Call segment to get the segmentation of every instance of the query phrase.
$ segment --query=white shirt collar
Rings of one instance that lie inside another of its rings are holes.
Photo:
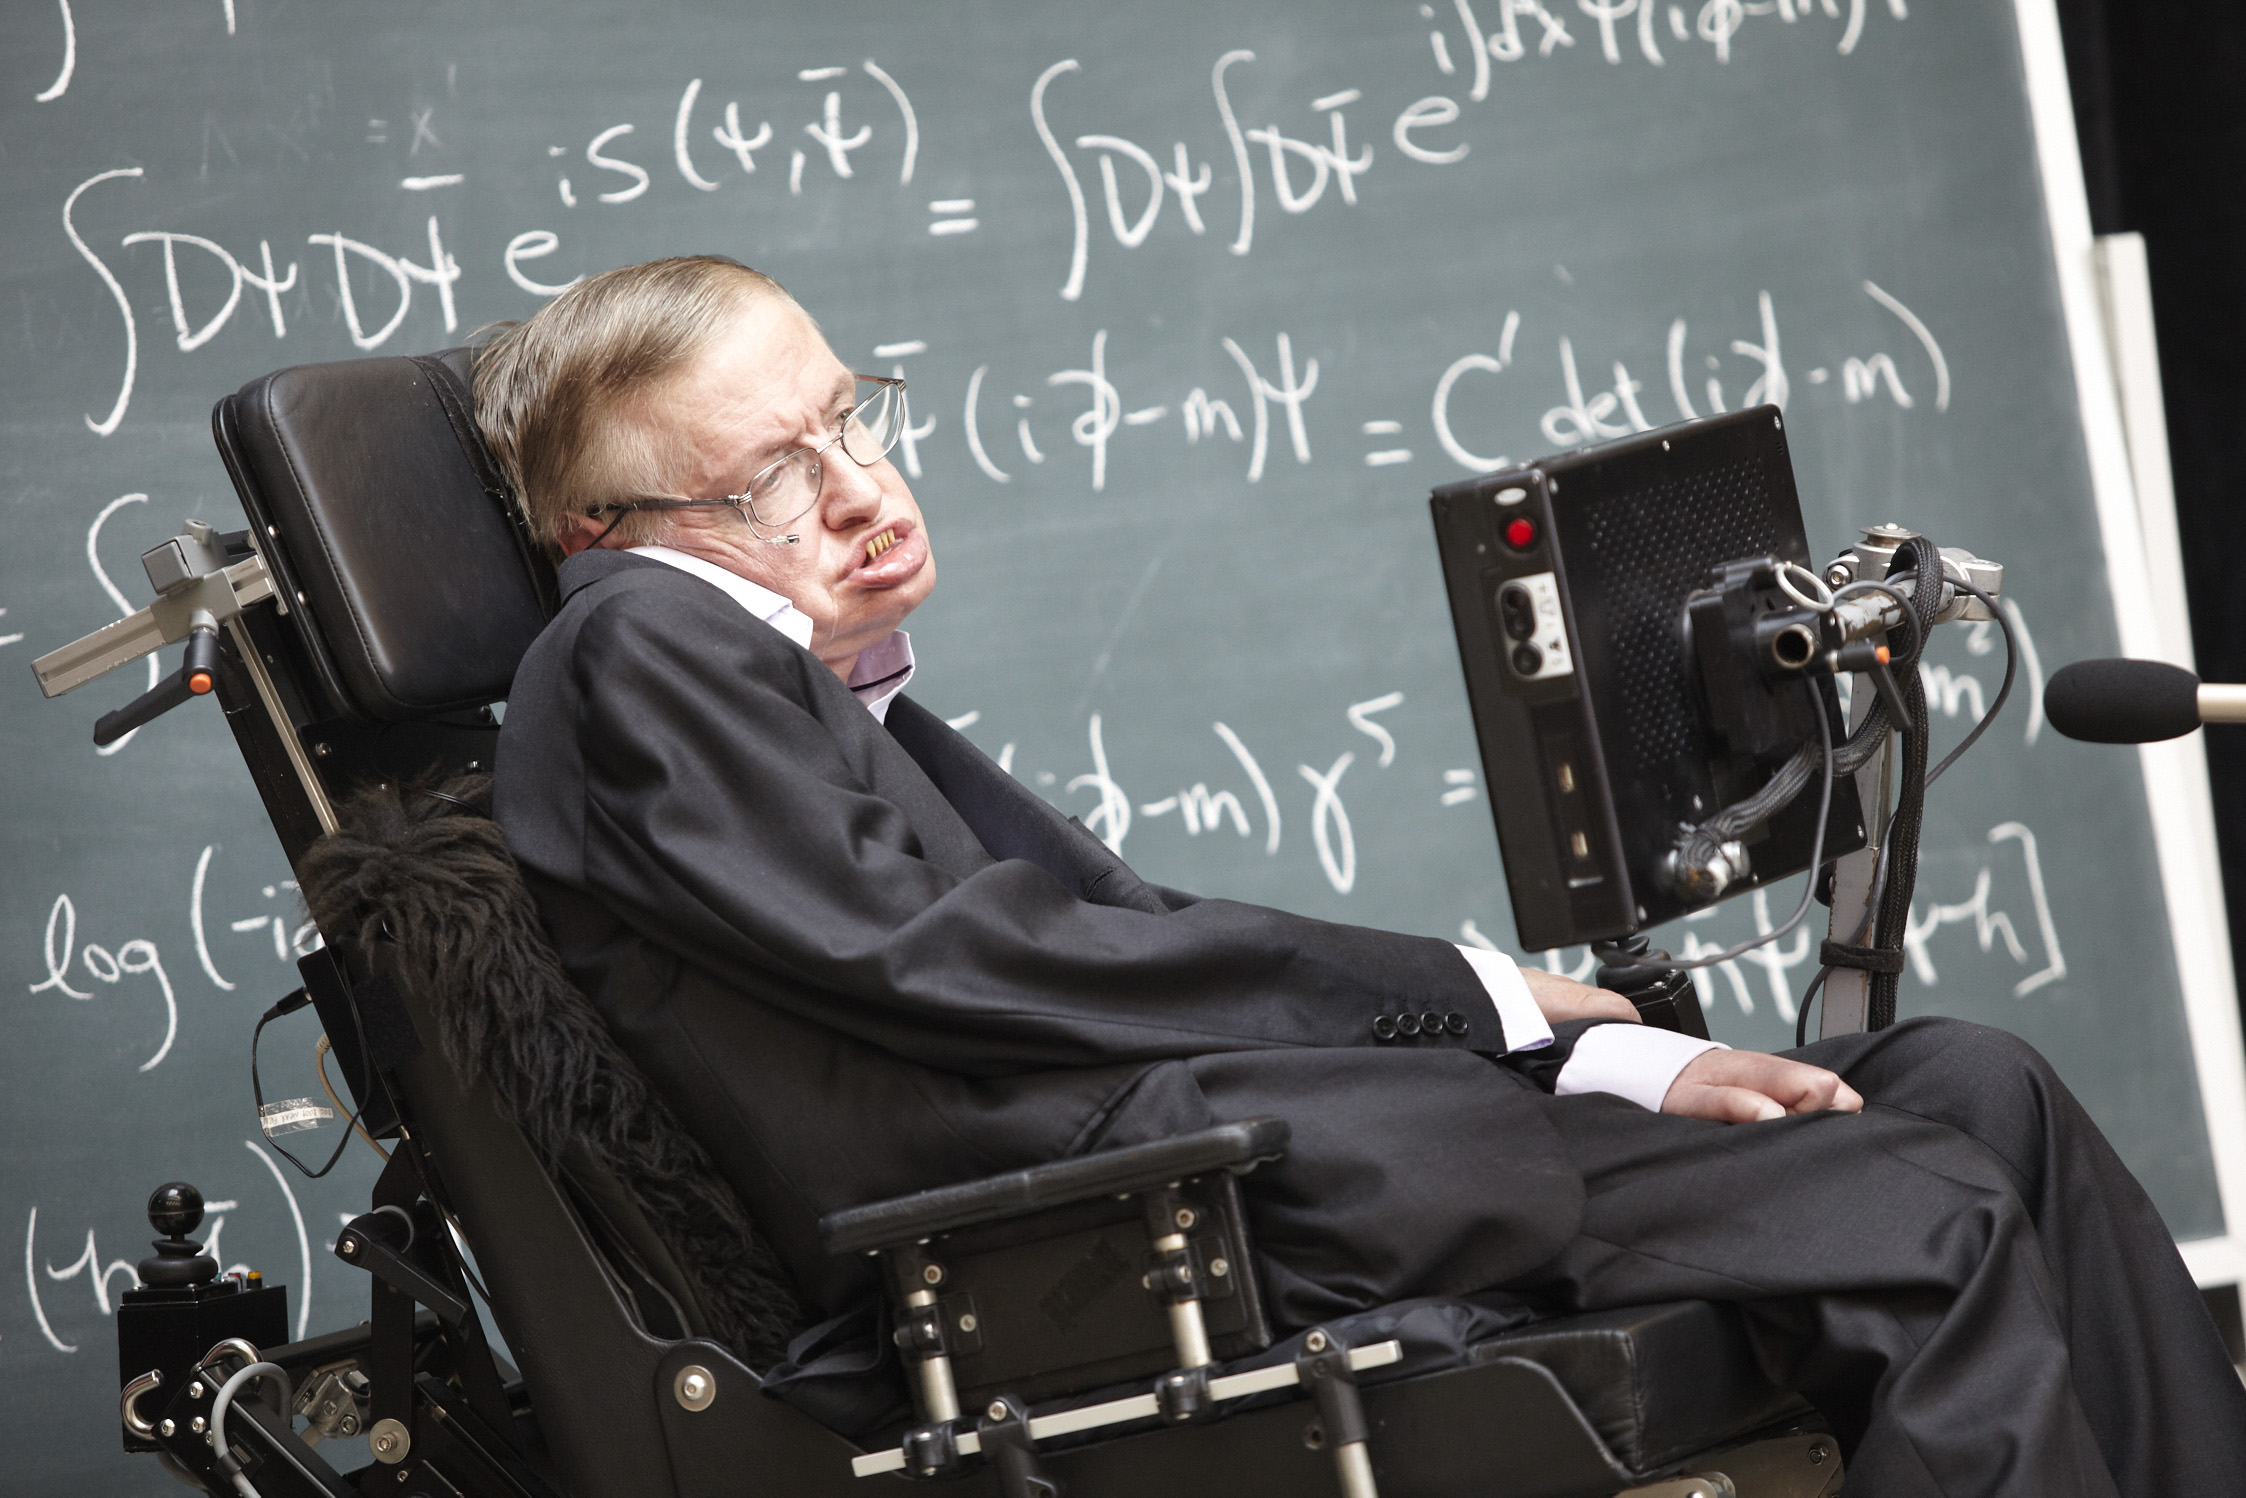
[[[813,622],[785,597],[703,559],[666,546],[648,545],[631,548],[632,553],[660,561],[711,583],[735,599],[751,615],[773,627],[807,650],[814,632]],[[910,681],[917,667],[908,634],[899,630],[861,652],[846,684],[877,720],[885,723],[888,707]]]

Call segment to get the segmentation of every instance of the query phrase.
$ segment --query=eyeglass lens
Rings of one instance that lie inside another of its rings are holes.
[[[800,448],[753,477],[744,495],[753,518],[764,527],[781,527],[800,517],[817,502],[823,479],[822,457],[811,448]],[[905,404],[898,386],[862,380],[857,387],[859,400],[845,420],[838,443],[853,461],[869,467],[888,453],[900,437],[905,419]]]

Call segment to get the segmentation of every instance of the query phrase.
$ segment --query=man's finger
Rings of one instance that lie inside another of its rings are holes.
[[[1864,1099],[1859,1093],[1842,1080],[1837,1086],[1834,1099],[1828,1106],[1833,1111],[1848,1113],[1860,1113],[1864,1106]]]
[[[1749,1088],[1724,1085],[1689,1085],[1674,1092],[1664,1106],[1665,1111],[1692,1117],[1733,1124],[1748,1123],[1784,1117],[1786,1110],[1775,1100]]]

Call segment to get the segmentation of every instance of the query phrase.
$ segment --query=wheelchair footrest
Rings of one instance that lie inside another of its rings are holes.
[[[1162,1418],[1163,1411],[1156,1395],[1152,1392],[1079,1408],[1030,1417],[1026,1429],[1032,1443],[1134,1421]],[[1209,1379],[1210,1400],[1218,1404],[1260,1393],[1297,1386],[1301,1382],[1296,1363],[1290,1363]],[[1355,1374],[1401,1361],[1402,1345],[1393,1340],[1352,1349],[1348,1355],[1350,1370]],[[908,1470],[907,1451],[902,1446],[853,1458],[854,1475],[865,1477]],[[956,1451],[963,1456],[981,1452],[980,1436],[974,1430],[958,1430],[953,1438]]]

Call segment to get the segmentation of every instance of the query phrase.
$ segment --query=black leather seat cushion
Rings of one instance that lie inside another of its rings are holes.
[[[1680,1302],[1586,1314],[1533,1324],[1477,1344],[1469,1355],[1474,1364],[1510,1357],[1536,1362],[1554,1374],[1616,1457],[1635,1471],[1646,1472],[1762,1427],[1811,1411],[1804,1401],[1765,1377],[1735,1307],[1709,1302]]]

